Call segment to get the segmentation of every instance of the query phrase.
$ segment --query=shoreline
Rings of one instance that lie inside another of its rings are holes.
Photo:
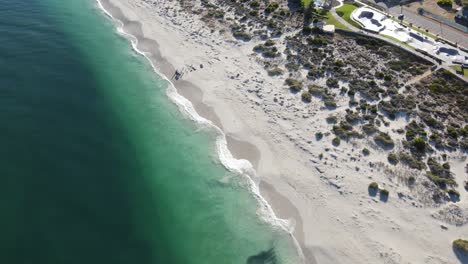
[[[128,19],[118,7],[112,4],[110,0],[96,0],[101,9],[113,20],[119,21],[122,25],[123,34],[132,36],[138,41],[134,48],[145,53],[140,55],[144,55],[158,70],[161,77],[165,77],[168,82],[173,85],[179,95],[187,99],[193,106],[195,112],[203,118],[211,122],[224,133],[223,126],[219,117],[213,108],[208,105],[203,103],[203,91],[193,83],[185,80],[179,80],[175,83],[168,78],[176,71],[176,68],[164,58],[159,49],[159,45],[157,41],[146,37],[143,32],[141,23],[138,21],[132,21]],[[280,226],[285,232],[290,234],[297,247],[299,257],[303,258],[303,262],[309,264],[315,264],[316,262],[311,251],[307,249],[304,243],[304,235],[302,229],[303,224],[299,212],[288,199],[275,190],[273,186],[267,182],[263,180],[256,182],[252,179],[252,175],[244,175],[250,178],[258,189],[258,193],[253,192],[252,195],[259,195],[273,211],[271,217],[276,218],[276,221],[289,221],[293,215],[294,226],[292,231],[283,224],[278,225],[270,222],[268,224]],[[227,148],[234,158],[238,160],[245,160],[249,162],[255,171],[258,169],[261,153],[260,149],[256,146],[248,141],[244,141],[233,136],[225,134]],[[286,217],[277,218],[274,201],[279,201],[280,204],[287,204],[292,208],[289,210],[280,210],[280,214]],[[259,204],[259,208],[263,205]],[[228,166],[226,169],[230,170]]]

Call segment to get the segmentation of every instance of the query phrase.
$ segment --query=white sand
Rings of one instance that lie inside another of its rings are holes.
[[[330,131],[331,126],[325,122],[325,117],[332,113],[342,114],[348,100],[344,97],[338,101],[339,107],[333,111],[322,109],[322,103],[316,98],[309,105],[302,102],[299,94],[291,94],[283,84],[285,78],[270,78],[250,54],[257,41],[245,43],[233,39],[229,33],[220,34],[218,29],[212,32],[199,18],[180,11],[176,0],[108,0],[114,5],[131,21],[140,21],[144,37],[157,41],[162,56],[175,68],[187,68],[191,65],[197,70],[185,73],[183,80],[196,85],[200,90],[189,88],[182,82],[174,82],[180,93],[192,100],[200,100],[205,104],[197,106],[200,114],[215,121],[231,139],[231,149],[238,158],[247,158],[255,165],[263,193],[280,217],[292,219],[296,224],[295,236],[303,246],[304,254],[309,258],[307,263],[459,263],[451,247],[452,240],[459,238],[468,238],[468,225],[457,226],[437,220],[430,215],[441,208],[431,208],[426,201],[431,200],[419,183],[412,190],[407,186],[405,178],[409,172],[417,176],[417,183],[426,180],[419,172],[410,171],[399,166],[390,168],[386,160],[386,152],[378,150],[369,139],[365,144],[342,142],[338,148],[331,145],[332,135],[326,136],[320,141],[315,140],[315,133]],[[368,194],[367,185],[374,180],[391,192],[387,202],[380,201],[378,196],[372,197]],[[453,153],[450,162],[457,172],[456,178],[460,185],[467,177],[464,168],[466,161],[457,162]],[[468,196],[460,186],[461,201],[456,203],[467,214]],[[403,119],[388,128],[394,139],[399,137],[391,130],[396,127],[403,127],[407,123]],[[360,151],[367,146],[372,154],[364,158]],[[168,64],[162,63],[161,70],[167,72]],[[139,27],[139,24],[129,23],[130,27]],[[318,159],[319,153],[323,153],[323,160]],[[377,164],[371,169],[369,162]],[[155,46],[146,50],[157,50]],[[275,96],[280,102],[274,102]]]

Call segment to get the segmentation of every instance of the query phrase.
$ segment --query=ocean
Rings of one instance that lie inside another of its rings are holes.
[[[267,222],[269,215],[258,214],[259,202],[251,191],[250,182],[246,176],[227,170],[219,160],[216,143],[217,132],[189,119],[168,96],[169,82],[156,74],[148,61],[133,50],[130,41],[117,32],[115,23],[108,18],[94,0],[0,0],[0,132],[0,211],[0,263],[17,264],[92,263],[168,263],[173,264],[248,263],[299,263],[294,243],[286,231]]]

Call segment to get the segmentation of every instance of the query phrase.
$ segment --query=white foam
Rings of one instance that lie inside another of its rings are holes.
[[[117,23],[117,32],[131,41],[132,47],[137,53],[145,57],[149,62],[155,72],[161,77],[169,83],[166,93],[171,100],[178,106],[181,112],[201,126],[211,129],[216,132],[216,150],[220,161],[225,168],[234,173],[244,176],[248,179],[250,190],[259,204],[259,214],[262,220],[274,226],[281,228],[290,234],[299,253],[299,257],[304,258],[298,242],[293,235],[294,229],[294,223],[285,219],[278,218],[274,212],[270,204],[261,196],[259,188],[253,179],[256,175],[256,171],[248,160],[242,159],[235,159],[227,146],[227,142],[226,137],[223,131],[211,121],[200,116],[195,109],[192,103],[186,98],[179,94],[173,82],[166,76],[160,72],[146,53],[138,49],[138,39],[134,36],[124,31],[124,23],[116,18],[109,12],[105,9],[100,1],[96,0],[100,8],[108,16]]]

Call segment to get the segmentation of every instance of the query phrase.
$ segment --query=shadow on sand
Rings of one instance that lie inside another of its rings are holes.
[[[465,253],[454,247],[452,248],[456,256],[460,262],[461,263],[468,263],[468,253]]]

